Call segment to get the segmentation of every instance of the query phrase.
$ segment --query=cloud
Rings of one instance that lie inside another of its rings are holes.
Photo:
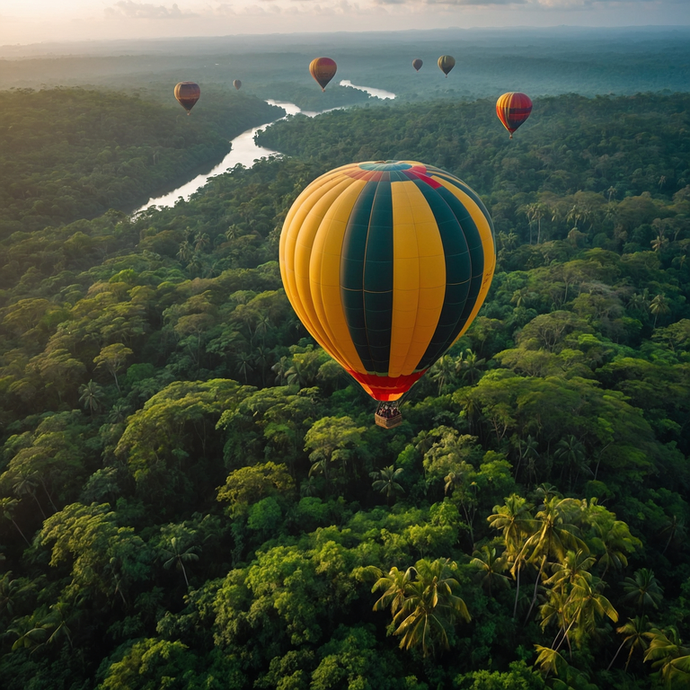
[[[480,7],[490,5],[520,5],[525,4],[529,0],[424,0],[424,4],[431,5],[465,6],[476,6]]]
[[[133,0],[120,0],[111,7],[105,9],[106,18],[146,19],[186,19],[197,16],[196,14],[181,11],[176,3],[170,9],[162,5],[157,5],[134,2]]]
[[[419,6],[452,7],[481,7],[501,5],[524,5],[530,2],[530,0],[372,0],[374,5],[391,7],[392,6],[415,5]]]

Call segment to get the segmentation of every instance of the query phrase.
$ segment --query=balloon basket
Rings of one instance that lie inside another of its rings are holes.
[[[376,425],[386,429],[390,429],[399,426],[403,421],[401,413],[396,402],[384,402],[380,403],[374,416]]]

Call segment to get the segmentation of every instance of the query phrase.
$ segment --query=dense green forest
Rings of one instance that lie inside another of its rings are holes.
[[[282,111],[254,97],[213,91],[203,94],[203,107],[191,117],[172,100],[172,85],[168,92],[169,105],[164,107],[131,93],[106,92],[86,89],[12,90],[4,92],[0,107],[0,206],[3,211],[0,221],[0,239],[14,232],[31,232],[85,218],[94,218],[110,209],[131,210],[144,203],[153,195],[173,188],[202,166],[211,167],[230,150],[229,140],[249,128],[275,119]]]
[[[623,98],[538,99],[531,118],[511,142],[486,101],[354,109],[309,120],[298,116],[269,128],[260,141],[289,154],[217,177],[188,202],[130,217],[116,211],[64,225],[16,232],[0,242],[0,374],[1,474],[0,685],[9,690],[155,689],[398,690],[568,690],[686,688],[690,677],[689,433],[690,401],[690,180],[689,161],[690,96],[641,95]],[[296,319],[281,287],[276,251],[283,218],[302,187],[326,170],[354,159],[415,158],[457,174],[481,193],[496,223],[499,265],[488,300],[466,335],[416,384],[403,404],[404,424],[391,432],[372,425],[373,403],[309,337]]]

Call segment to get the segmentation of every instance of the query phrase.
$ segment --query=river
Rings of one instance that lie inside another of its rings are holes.
[[[384,100],[391,100],[396,98],[396,94],[380,89],[352,84],[349,80],[341,80],[338,85],[349,87],[366,92],[371,96],[377,98]]]
[[[256,160],[273,155],[279,155],[279,152],[258,146],[254,139],[255,134],[269,125],[286,117],[300,113],[309,117],[314,117],[334,109],[319,112],[309,111],[302,111],[296,104],[268,99],[267,104],[281,107],[286,111],[286,115],[276,120],[245,131],[231,141],[231,150],[209,173],[201,174],[167,194],[151,199],[132,213],[136,215],[154,206],[161,207],[172,207],[181,197],[186,201],[199,189],[205,185],[209,178],[219,175],[230,170],[238,164],[248,167],[252,166]],[[368,92],[371,96],[383,99],[390,99],[395,98],[395,94],[378,89],[353,85],[348,81],[341,81],[340,84]]]

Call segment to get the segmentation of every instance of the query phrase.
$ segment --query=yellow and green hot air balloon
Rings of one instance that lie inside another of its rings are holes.
[[[285,220],[280,240],[280,268],[285,291],[300,320],[320,345],[353,376],[372,397],[380,402],[398,400],[467,329],[487,296],[495,266],[495,241],[492,220],[478,195],[461,180],[440,169],[412,161],[379,161],[349,164],[326,173],[308,185],[293,204]]]
[[[447,79],[448,74],[454,67],[456,63],[455,58],[449,55],[444,55],[439,57],[437,62],[439,67],[444,73]]]

